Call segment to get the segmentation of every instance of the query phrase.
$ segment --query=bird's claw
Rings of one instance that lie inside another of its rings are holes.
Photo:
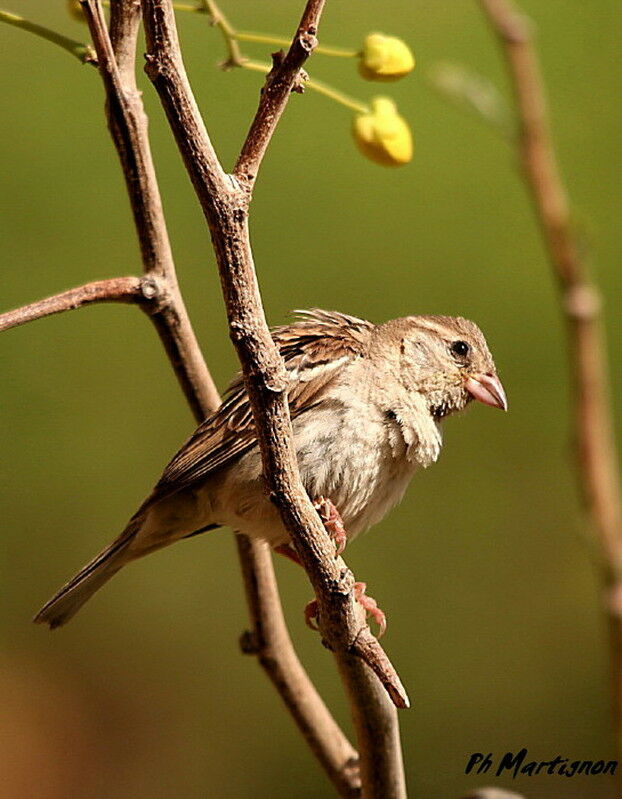
[[[305,622],[307,626],[316,631],[319,631],[319,627],[317,625],[314,620],[319,617],[319,609],[317,599],[313,599],[305,605],[304,614]]]
[[[355,600],[362,606],[366,613],[371,616],[378,625],[379,629],[377,638],[382,637],[386,631],[387,625],[386,615],[378,606],[376,600],[366,594],[366,583],[362,582],[356,582],[353,587]],[[307,604],[304,611],[305,623],[313,630],[318,631],[319,629],[315,621],[319,615],[319,609],[317,599],[313,599]]]
[[[320,495],[313,501],[313,505],[330,537],[334,541],[336,557],[343,553],[347,543],[347,535],[343,521],[337,509],[331,500]],[[378,639],[385,633],[387,624],[386,617],[373,598],[366,595],[366,584],[362,582],[356,582],[353,587],[355,600],[363,607],[367,615],[372,617],[379,626]],[[319,615],[318,599],[314,599],[306,605],[304,613],[305,622],[312,630],[319,630],[316,620]]]
[[[326,530],[335,544],[336,552],[336,556],[340,556],[345,549],[347,542],[347,535],[343,521],[337,509],[331,500],[320,496],[314,500],[313,505],[321,519]]]
[[[354,595],[356,600],[364,609],[366,613],[371,616],[378,625],[379,629],[377,638],[381,638],[386,631],[387,625],[386,615],[379,607],[375,599],[365,593],[367,587],[365,582],[355,582],[354,587]]]

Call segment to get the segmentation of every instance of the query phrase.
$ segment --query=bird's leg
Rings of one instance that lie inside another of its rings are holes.
[[[285,557],[298,565],[302,565],[298,555],[294,548],[289,544],[282,544],[284,545],[279,545],[273,548],[275,552]]]
[[[322,495],[313,501],[313,505],[321,519],[324,526],[330,537],[335,543],[337,556],[341,555],[344,550],[347,543],[347,535],[343,521],[335,506],[330,499],[325,499]],[[297,553],[291,544],[284,544],[274,547],[274,551],[282,555],[297,564],[302,565]]]
[[[356,601],[362,606],[366,613],[372,617],[379,627],[377,638],[382,637],[386,630],[387,624],[386,615],[378,606],[376,600],[366,594],[366,583],[362,582],[356,582],[353,587]],[[319,615],[319,611],[317,599],[313,599],[306,606],[304,612],[305,623],[312,629],[318,631],[319,629],[315,621]]]
[[[347,535],[343,521],[337,509],[331,500],[320,496],[313,501],[313,505],[321,519],[326,530],[335,544],[336,550],[336,556],[340,556],[345,549],[347,542]]]
[[[313,599],[307,603],[304,609],[304,617],[306,625],[315,631],[319,631],[319,628],[315,621],[319,616],[319,608],[317,599]]]
[[[337,509],[330,499],[320,496],[313,503],[314,507],[318,513],[328,534],[335,543],[337,556],[341,555],[347,543],[347,536],[343,521]],[[378,637],[382,636],[386,630],[387,623],[386,616],[374,599],[366,594],[366,583],[357,581],[354,585],[354,595],[356,600],[375,621],[379,627]],[[304,616],[307,626],[317,631],[319,629],[315,621],[319,615],[317,599],[313,599],[305,607]],[[282,555],[298,565],[302,565],[297,553],[290,543],[274,547],[274,551]]]

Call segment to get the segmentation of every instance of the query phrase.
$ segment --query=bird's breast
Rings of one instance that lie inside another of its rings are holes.
[[[377,408],[351,399],[346,403],[335,400],[310,410],[294,421],[294,434],[299,466],[304,485],[311,498],[322,496],[330,499],[339,510],[350,538],[381,520],[401,498],[417,464],[408,459],[408,448],[398,429]]]

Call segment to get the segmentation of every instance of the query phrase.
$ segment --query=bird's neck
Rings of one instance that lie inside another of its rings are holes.
[[[442,444],[442,434],[439,420],[431,414],[425,398],[421,392],[402,390],[391,393],[390,397],[387,392],[383,392],[380,403],[381,409],[389,423],[396,425],[406,445],[406,451],[408,460],[424,467],[431,465],[439,456]]]

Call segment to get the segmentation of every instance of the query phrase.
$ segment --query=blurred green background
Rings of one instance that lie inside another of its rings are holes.
[[[407,80],[386,87],[362,82],[350,61],[316,56],[309,71],[362,99],[384,92],[395,96],[415,135],[415,159],[402,170],[386,170],[361,158],[350,139],[350,112],[313,93],[293,97],[265,161],[252,212],[252,237],[269,322],[282,323],[291,309],[319,305],[378,320],[416,313],[460,314],[475,319],[486,333],[510,398],[509,415],[479,406],[447,424],[441,462],[417,476],[403,503],[376,529],[347,550],[348,562],[390,616],[386,647],[410,692],[415,707],[400,714],[411,795],[448,799],[487,782],[523,791],[531,799],[614,796],[611,777],[502,779],[463,776],[469,753],[528,748],[532,757],[614,758],[606,638],[596,561],[575,493],[564,338],[553,282],[512,151],[491,129],[443,101],[430,87],[426,75],[439,60],[462,63],[506,88],[503,62],[474,1],[390,0],[381,3],[328,3],[321,41],[356,49],[367,32],[379,30],[405,37],[418,56],[418,69]],[[139,312],[126,306],[99,306],[11,330],[0,337],[2,376],[1,476],[3,653],[0,674],[2,798],[316,797],[333,794],[262,672],[237,647],[247,616],[231,534],[197,537],[154,555],[119,574],[68,627],[54,634],[30,623],[31,616],[61,583],[118,533],[194,424],[153,330]],[[1,307],[7,309],[85,281],[139,271],[139,256],[121,175],[103,120],[101,86],[96,72],[48,43],[3,25],[0,30],[2,88]],[[622,16],[615,0],[525,0],[523,7],[535,18],[559,154],[578,220],[591,236],[595,276],[603,291],[615,397],[622,396],[619,239],[622,143],[622,73],[619,62]],[[236,367],[206,228],[151,89],[143,79],[158,170],[182,288],[212,371],[223,388]],[[219,36],[202,16],[178,15],[187,63],[213,139],[226,166],[231,166],[254,109],[262,76],[215,69],[224,52]],[[286,562],[276,564],[287,614],[300,655],[340,721],[349,729],[348,711],[331,658],[301,621],[310,589],[302,573]],[[238,27],[291,34],[302,2],[222,2]],[[64,3],[13,0],[11,9],[82,39],[87,31],[65,14]],[[268,47],[245,45],[245,53],[264,58]]]

